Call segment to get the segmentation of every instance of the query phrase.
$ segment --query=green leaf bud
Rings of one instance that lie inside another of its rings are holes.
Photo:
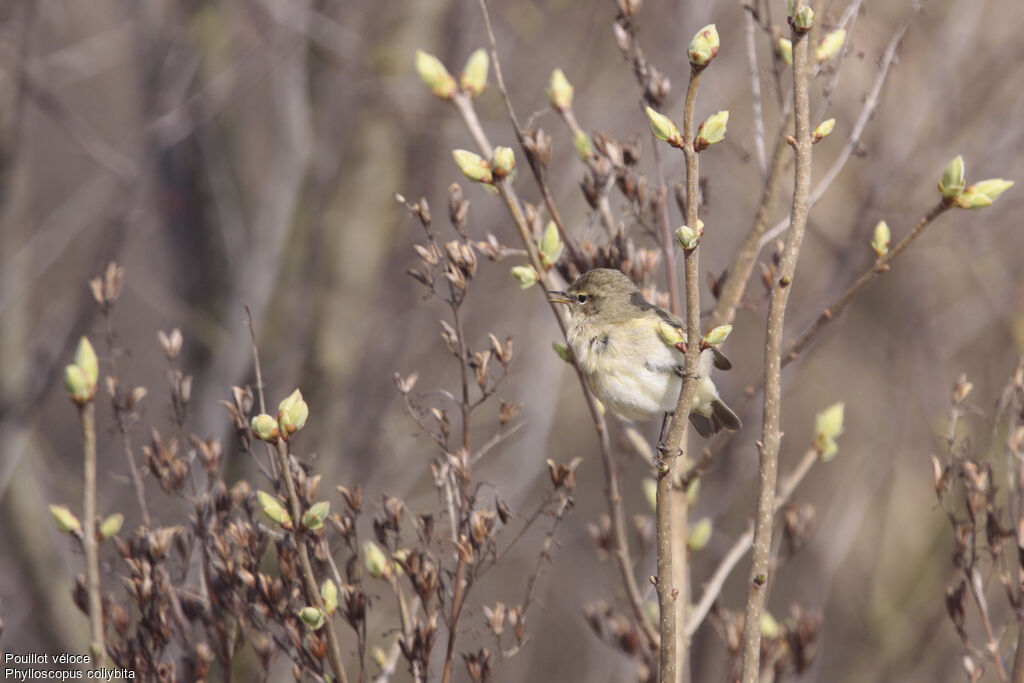
[[[482,48],[473,52],[468,59],[460,77],[460,83],[461,89],[472,97],[476,97],[486,89],[489,67],[489,57],[487,51]]]
[[[792,65],[793,59],[792,43],[790,39],[783,38],[779,38],[776,46],[779,57],[788,65]]]
[[[700,126],[698,130],[694,146],[696,151],[701,151],[712,145],[720,142],[724,140],[729,114],[728,110],[723,110],[707,118]]]
[[[682,144],[681,136],[678,128],[674,122],[668,117],[656,111],[652,108],[648,106],[646,111],[650,121],[652,131],[656,138],[677,147]]]
[[[416,55],[416,68],[425,84],[429,87],[434,95],[442,99],[450,100],[457,90],[457,84],[440,60],[436,57],[418,49]]]
[[[873,238],[871,242],[871,247],[879,258],[885,256],[888,252],[891,239],[891,235],[890,228],[883,219],[876,224]]]
[[[298,430],[302,429],[305,424],[309,414],[308,404],[304,401],[300,390],[297,389],[279,404],[278,422],[282,432],[287,436],[294,434]]]
[[[325,623],[325,618],[323,612],[318,608],[311,605],[299,610],[298,614],[300,618],[310,629],[315,631],[320,629]]]
[[[49,505],[50,514],[59,530],[64,533],[78,534],[82,533],[81,523],[68,507],[63,505]]]
[[[280,434],[278,421],[274,419],[271,415],[264,413],[253,417],[251,423],[251,429],[255,437],[266,442],[275,443]]]
[[[324,520],[328,517],[330,510],[330,503],[327,501],[321,501],[314,504],[307,510],[303,516],[302,521],[303,526],[310,530],[316,530],[321,529],[324,525]]]
[[[503,146],[499,146],[494,149],[492,161],[490,165],[493,175],[499,178],[508,176],[515,168],[516,164],[514,152],[511,147]]]
[[[944,168],[939,185],[939,189],[943,197],[950,199],[954,198],[961,194],[966,186],[965,175],[965,167],[963,157],[959,155]]]
[[[574,90],[572,86],[561,69],[555,69],[552,73],[547,90],[547,94],[551,103],[557,110],[562,111],[570,109],[573,103]]]
[[[687,52],[690,63],[695,67],[700,68],[707,66],[714,57],[718,54],[720,47],[720,38],[715,24],[710,24],[699,30],[692,40],[688,48]]]
[[[521,289],[526,289],[536,284],[539,280],[539,275],[532,265],[516,266],[510,269],[511,274],[519,282]]]
[[[456,163],[465,176],[470,179],[477,182],[490,183],[494,180],[490,165],[487,161],[480,156],[467,150],[458,149],[453,151],[453,157]]]
[[[285,529],[289,529],[293,528],[291,517],[280,499],[266,492],[261,490],[256,492],[263,512],[271,521]]]
[[[846,29],[838,29],[828,33],[823,37],[818,46],[815,53],[816,58],[819,63],[834,59],[839,53],[845,41],[846,33]]]
[[[711,539],[713,532],[713,524],[711,518],[704,517],[691,527],[687,543],[688,549],[692,551],[698,551],[704,548]]]

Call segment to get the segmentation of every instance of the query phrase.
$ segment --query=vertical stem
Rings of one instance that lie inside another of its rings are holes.
[[[687,348],[684,377],[680,395],[664,443],[660,445],[656,503],[658,591],[660,614],[660,641],[659,680],[665,683],[676,682],[677,670],[685,672],[685,664],[677,667],[676,604],[678,598],[684,610],[688,599],[686,586],[673,586],[673,535],[685,538],[687,521],[685,505],[673,513],[671,490],[674,465],[683,451],[691,406],[696,387],[699,355],[700,321],[698,262],[698,249],[684,250],[684,270],[687,338],[691,341]],[[697,154],[693,147],[694,135],[693,112],[702,71],[692,68],[684,105],[683,132],[683,148],[686,170],[686,223],[694,228],[697,224],[698,172]],[[679,659],[685,663],[687,644],[684,630]],[[679,576],[685,576],[685,549],[680,557]]]
[[[97,457],[95,423],[95,404],[90,400],[80,405],[79,409],[84,446],[84,504],[83,537],[86,565],[86,582],[90,628],[90,649],[97,667],[102,667],[105,662],[105,650],[98,556],[98,546],[96,516]]]
[[[811,167],[811,147],[808,88],[808,35],[794,30],[792,34],[793,47],[794,109],[796,150],[795,181],[791,221],[777,280],[772,289],[769,306],[765,351],[765,384],[762,441],[760,451],[760,486],[754,536],[753,557],[744,623],[742,683],[758,683],[760,671],[760,622],[765,599],[765,590],[768,580],[778,460],[781,438],[781,368],[782,336],[786,306],[808,215]],[[798,1],[793,11],[795,15],[806,3]]]
[[[307,599],[324,614],[324,628],[326,632],[328,644],[327,652],[330,665],[336,680],[341,683],[347,683],[347,678],[342,661],[339,644],[331,616],[326,613],[324,604],[309,557],[302,520],[302,512],[289,465],[288,445],[284,439],[278,439],[276,451],[279,466],[284,478],[290,511],[294,526],[294,538],[299,555]]]

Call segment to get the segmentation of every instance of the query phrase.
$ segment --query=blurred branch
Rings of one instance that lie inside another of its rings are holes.
[[[88,123],[73,110],[63,105],[53,93],[25,68],[21,68],[18,73],[19,83],[25,93],[69,135],[96,164],[106,169],[123,182],[127,183],[133,180],[138,174],[137,164],[105,142]]]
[[[703,622],[715,602],[731,572],[742,558],[751,548],[754,535],[754,526],[752,522],[743,534],[733,543],[708,581],[700,600],[692,607],[686,623],[686,632],[688,637],[692,637]],[[819,453],[812,448],[807,451],[798,465],[780,484],[773,508],[775,515],[788,502],[795,490],[819,458]]]
[[[326,610],[309,557],[302,511],[291,472],[288,443],[283,437],[278,439],[276,451],[278,466],[282,474],[288,501],[288,507],[294,526],[294,541],[299,557],[307,600],[324,614],[323,627],[326,633],[328,642],[327,653],[330,664],[335,677],[340,683],[347,683],[347,678],[341,657],[341,652],[334,624]]]
[[[686,511],[678,509],[673,517],[671,492],[675,466],[681,457],[686,461],[684,452],[691,410],[699,376],[698,366],[701,349],[699,290],[699,245],[691,249],[684,249],[684,271],[686,314],[686,340],[685,370],[678,399],[663,440],[658,447],[656,502],[658,592],[660,613],[660,643],[659,680],[670,683],[677,680],[677,657],[679,672],[685,672],[689,645],[683,632],[683,643],[677,643],[676,605],[677,599],[684,614],[689,604],[687,585],[673,586],[673,532],[684,534],[687,527]],[[696,98],[704,67],[691,66],[683,111],[682,146],[686,172],[685,224],[696,231],[698,224],[699,171],[695,139],[694,112]],[[673,524],[680,526],[674,531]]]
[[[96,507],[96,486],[97,456],[94,402],[91,398],[78,406],[84,450],[84,480],[83,485],[84,501],[83,540],[86,564],[86,586],[90,627],[90,651],[95,659],[95,666],[101,669],[104,665],[106,654],[98,556],[98,537]]]
[[[765,146],[765,137],[763,115],[761,101],[760,80],[756,50],[756,28],[753,15],[754,9],[746,5],[745,20],[745,33],[752,99],[755,151],[761,173],[764,177],[767,170]]]
[[[917,224],[910,233],[886,254],[880,258],[839,296],[832,304],[825,308],[818,318],[789,345],[782,362],[782,368],[797,358],[828,324],[839,317],[857,295],[880,274],[888,270],[892,261],[918,237],[938,217],[954,206],[950,201],[944,199],[939,201]]]
[[[760,678],[761,618],[769,572],[776,482],[781,436],[781,362],[783,326],[788,299],[810,207],[808,197],[810,187],[812,138],[809,117],[808,83],[810,70],[808,62],[808,33],[796,30],[796,19],[792,19],[794,27],[792,31],[796,168],[792,206],[792,218],[776,281],[773,285],[770,297],[765,344],[765,386],[762,437],[760,448],[760,481],[754,537],[753,556],[744,620],[742,682],[757,683]],[[808,9],[805,1],[794,2],[793,17]]]
[[[879,103],[881,91],[895,57],[896,51],[910,23],[910,18],[907,18],[894,34],[890,41],[882,58],[876,78],[861,109],[860,113],[838,157],[810,194],[810,206],[814,206],[838,176],[860,142],[863,132]],[[790,220],[789,216],[775,225],[760,238],[758,246],[759,249],[773,240],[785,230]]]
[[[607,486],[605,492],[611,521],[614,546],[611,552],[617,564],[634,618],[641,627],[651,645],[657,642],[658,633],[651,623],[646,611],[633,569],[628,543],[625,518],[617,469],[612,452],[606,422],[593,396],[587,386],[579,366],[573,361],[574,367],[596,431]],[[540,275],[540,283],[546,289],[552,286],[549,275],[544,268],[513,189],[507,178],[501,180],[498,188],[507,205],[518,230],[531,263]],[[452,100],[482,152],[488,158],[493,154],[493,149],[483,132],[471,102],[457,93]],[[554,303],[548,303],[564,336],[566,328],[565,323]],[[490,24],[489,14],[484,0],[480,0],[480,7],[489,28]],[[492,55],[494,59],[496,74],[500,73],[500,63],[497,57],[496,48],[492,42]],[[499,81],[500,87],[504,92],[503,81]]]

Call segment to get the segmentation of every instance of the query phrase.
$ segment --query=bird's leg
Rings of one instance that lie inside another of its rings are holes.
[[[674,374],[683,379],[693,379],[699,377],[699,375],[692,374],[688,373],[683,365],[675,365],[673,369]]]
[[[663,421],[661,427],[657,450],[660,459],[663,455],[667,444],[666,444],[665,440],[667,436],[668,427],[673,413],[671,412],[666,412],[663,416]]]

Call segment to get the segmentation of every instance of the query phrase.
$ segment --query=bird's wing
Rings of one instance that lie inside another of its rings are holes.
[[[644,312],[651,310],[667,323],[677,328],[685,334],[686,330],[686,326],[678,317],[656,305],[652,304],[644,299],[641,292],[638,290],[631,295],[631,303]],[[712,347],[713,361],[714,367],[720,370],[728,370],[732,368],[732,362],[716,347]]]

